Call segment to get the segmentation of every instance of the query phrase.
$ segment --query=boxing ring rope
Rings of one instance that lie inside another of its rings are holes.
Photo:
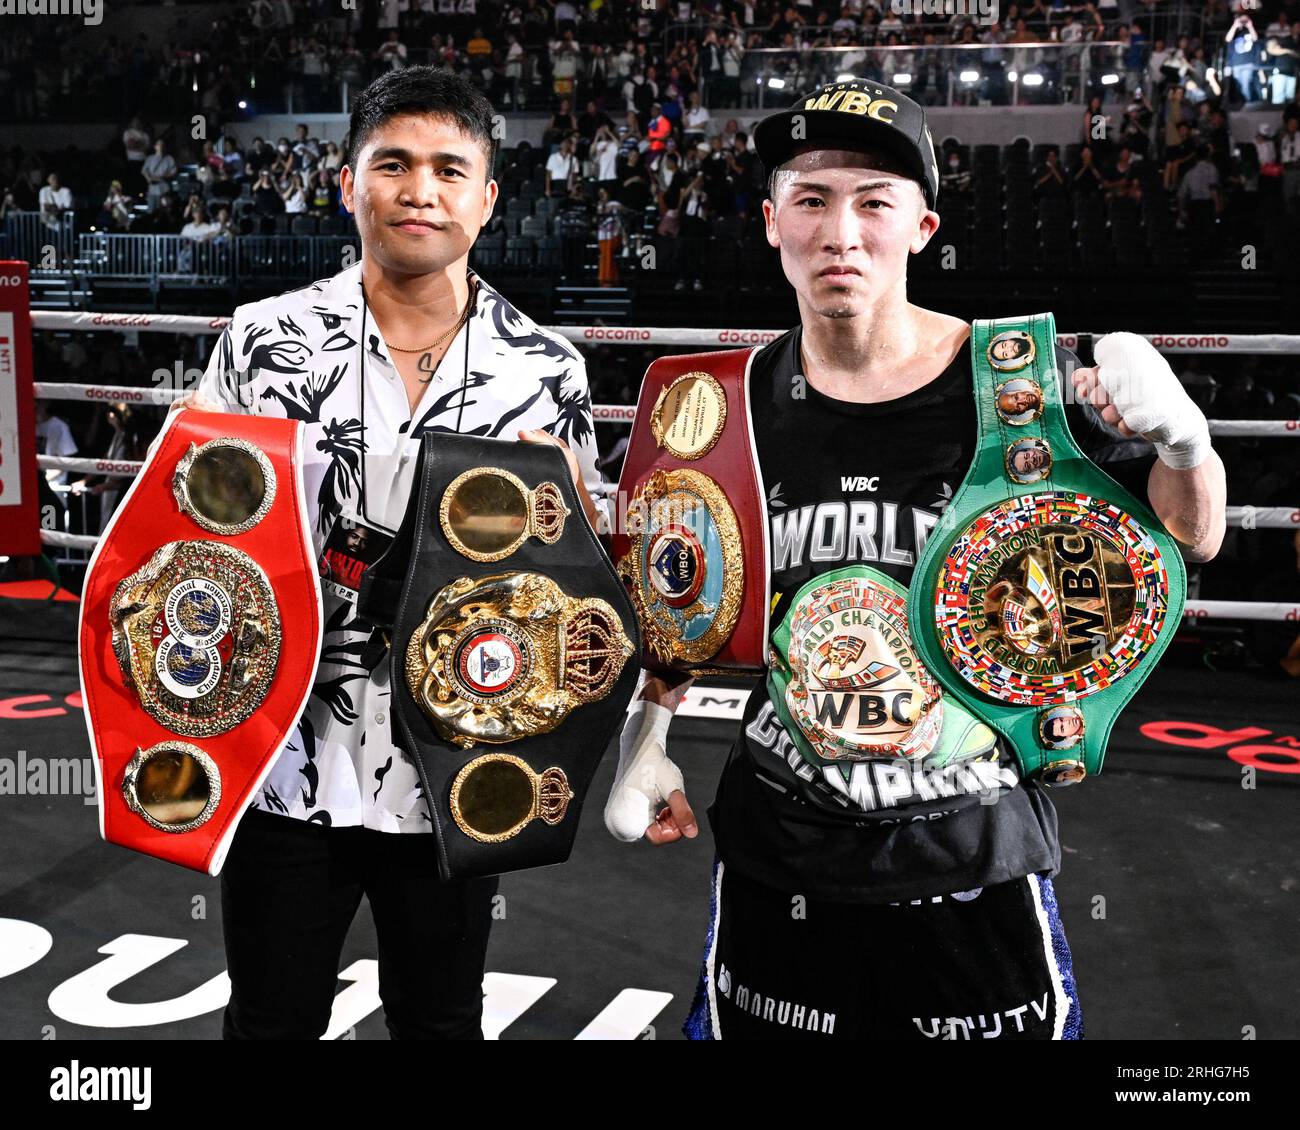
[[[721,348],[768,344],[786,331],[778,330],[667,327],[553,326],[544,328],[577,345],[629,345]],[[208,335],[221,332],[231,319],[198,315],[144,314],[40,310],[31,313],[34,330],[144,332]],[[1139,334],[1163,353],[1300,354],[1300,334]],[[186,395],[188,390],[163,387],[147,388],[63,382],[35,382],[34,394],[41,399],[142,404],[165,406]],[[1186,602],[1184,619],[1206,618],[1257,621],[1300,621],[1299,604],[1213,600]],[[1209,420],[1210,435],[1225,437],[1280,438],[1300,436],[1300,420]],[[115,478],[129,478],[140,472],[142,462],[38,455],[41,469],[87,473]],[[1227,507],[1227,525],[1247,529],[1300,527],[1300,507],[1239,507]],[[75,550],[94,550],[98,537],[42,529],[43,544]],[[592,405],[594,422],[633,422],[634,405]],[[1075,349],[1082,333],[1057,334],[1058,345]],[[612,483],[606,487],[611,494],[618,488]]]
[[[767,344],[781,336],[786,330],[710,328],[603,326],[552,326],[544,328],[576,344],[608,344],[718,348]],[[187,315],[34,310],[31,315],[34,330],[127,330],[198,335],[218,333],[230,323],[230,318]],[[1257,354],[1300,354],[1300,334],[1147,334],[1142,336],[1162,352],[1179,354],[1207,352]],[[1102,336],[1081,332],[1057,334],[1057,344],[1073,350],[1082,336]]]
[[[130,404],[165,406],[186,395],[188,391],[162,387],[148,388],[56,382],[35,382],[33,391],[38,398],[50,400],[109,402],[119,401]],[[1208,420],[1211,436],[1267,438],[1300,437],[1300,420]],[[635,414],[635,405],[593,405],[593,417],[596,422],[632,422]]]

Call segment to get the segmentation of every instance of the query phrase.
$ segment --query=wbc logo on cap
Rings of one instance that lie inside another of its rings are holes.
[[[885,91],[877,90],[876,94],[880,96],[873,98],[866,92],[856,89],[844,89],[823,93],[805,101],[804,108],[808,110],[833,110],[841,112],[865,115],[889,124],[893,124],[893,115],[886,116],[886,111],[898,112],[899,104],[883,96]]]

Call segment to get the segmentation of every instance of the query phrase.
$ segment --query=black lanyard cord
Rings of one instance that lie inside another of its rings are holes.
[[[366,465],[365,380],[366,335],[368,312],[363,280],[360,285],[362,298],[362,316],[359,346],[359,420],[361,435],[359,490],[359,506],[361,518],[367,525],[390,534],[394,532],[373,522],[369,517],[367,509]],[[464,357],[461,393],[455,432],[460,434],[468,384],[469,331],[476,312],[478,286],[472,283],[469,298],[470,309],[465,321]],[[443,358],[439,358],[438,364],[427,380],[431,383],[440,368]]]

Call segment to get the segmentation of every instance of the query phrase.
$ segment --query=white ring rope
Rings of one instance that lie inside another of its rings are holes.
[[[59,470],[85,473],[110,477],[134,477],[143,466],[143,462],[135,461],[37,455],[38,467],[49,470]]]
[[[545,328],[576,344],[606,344],[725,347],[770,343],[787,331],[776,329],[751,329],[609,326],[553,326]],[[231,318],[171,314],[32,310],[33,328],[40,330],[101,330],[163,332],[201,335],[218,333],[228,325]],[[1164,353],[1193,353],[1300,354],[1300,334],[1140,334]],[[1076,348],[1081,332],[1057,334],[1057,344],[1067,348]]]
[[[34,395],[41,399],[104,402],[120,401],[125,403],[165,406],[186,395],[188,391],[160,386],[152,388],[55,382],[34,382]],[[1242,437],[1300,437],[1300,420],[1208,420],[1211,435]],[[633,422],[636,410],[634,405],[593,405],[594,422]]]

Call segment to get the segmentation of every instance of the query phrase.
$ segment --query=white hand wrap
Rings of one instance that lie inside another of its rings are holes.
[[[1127,426],[1155,445],[1158,456],[1165,464],[1176,469],[1193,469],[1207,458],[1212,448],[1206,418],[1187,394],[1165,358],[1143,337],[1125,331],[1104,335],[1095,343],[1094,356],[1099,369],[1098,379]]]
[[[680,769],[666,755],[666,736],[674,713],[667,708],[640,698],[631,706],[621,735],[619,765],[604,812],[605,826],[615,838],[627,842],[639,840],[654,821],[658,811],[673,791],[685,789]]]

